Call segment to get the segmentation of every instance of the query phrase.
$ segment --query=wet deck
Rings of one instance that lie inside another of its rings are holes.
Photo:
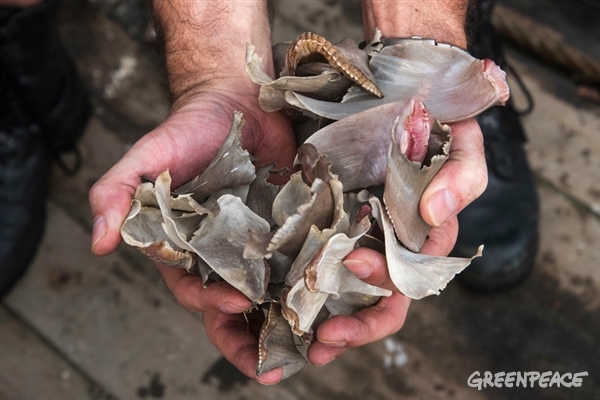
[[[441,296],[413,302],[404,328],[399,333],[383,341],[349,352],[340,359],[325,367],[309,367],[279,385],[265,388],[239,375],[208,342],[200,315],[187,313],[175,303],[150,262],[125,245],[109,257],[95,258],[89,251],[91,220],[87,199],[88,189],[127,149],[135,139],[159,123],[167,109],[152,46],[143,41],[147,18],[139,2],[92,2],[67,6],[62,13],[61,31],[92,91],[95,112],[80,145],[85,162],[78,175],[67,179],[58,169],[53,175],[46,234],[38,255],[26,276],[0,304],[0,396],[1,400],[32,399],[338,399],[600,399],[600,107],[578,98],[573,81],[523,54],[510,50],[510,60],[535,98],[536,108],[523,121],[530,139],[527,150],[538,180],[541,201],[541,246],[533,276],[520,287],[492,296],[471,295],[453,281]],[[360,17],[354,13],[351,19],[339,2],[291,2],[280,8],[275,24],[276,40],[290,40],[300,31],[311,30],[336,39],[346,36],[361,39]],[[589,372],[580,388],[489,388],[479,391],[466,385],[473,371],[530,371]],[[345,29],[331,32],[334,25]]]

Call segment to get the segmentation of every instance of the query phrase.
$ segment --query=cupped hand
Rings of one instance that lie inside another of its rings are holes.
[[[131,199],[143,177],[153,179],[166,169],[170,171],[174,188],[184,183],[202,171],[210,162],[224,140],[232,121],[234,111],[242,111],[245,123],[242,132],[243,147],[255,157],[258,165],[275,161],[279,167],[292,167],[296,149],[294,137],[287,117],[281,113],[266,113],[259,108],[257,100],[257,90],[252,87],[245,94],[241,88],[235,93],[236,83],[230,83],[226,89],[213,89],[209,92],[202,92],[177,102],[170,116],[159,126],[143,137],[90,189],[90,201],[94,222],[92,250],[96,255],[106,255],[115,249],[120,240],[119,230],[129,210]]]
[[[187,96],[177,101],[171,114],[162,124],[139,140],[90,190],[90,202],[94,219],[94,227],[92,237],[92,252],[101,256],[111,253],[121,241],[120,228],[129,211],[133,194],[143,177],[153,179],[166,169],[170,171],[174,188],[186,182],[199,173],[208,165],[224,140],[230,127],[234,111],[241,111],[245,122],[242,132],[243,147],[255,157],[257,165],[276,162],[279,167],[291,167],[296,151],[295,140],[287,116],[280,113],[265,113],[258,106],[258,94],[254,84],[244,92],[245,83],[236,85],[229,79],[228,86]],[[274,371],[257,378],[254,374],[258,358],[256,337],[247,334],[247,327],[242,311],[250,309],[250,301],[241,293],[226,283],[213,283],[204,289],[201,278],[189,274],[184,270],[157,265],[167,286],[181,305],[192,312],[203,312],[206,328],[210,339],[228,360],[245,374],[267,384],[281,380],[281,370]],[[280,180],[286,177],[274,176]]]
[[[452,124],[452,144],[449,158],[434,178],[422,196],[420,204],[421,215],[427,223],[433,226],[421,250],[423,254],[442,256],[448,255],[456,242],[458,231],[457,214],[469,204],[483,193],[487,184],[487,172],[481,130],[474,118],[464,121]],[[389,297],[382,297],[378,303],[351,316],[335,316],[324,322],[317,330],[317,341],[309,348],[308,355],[310,361],[317,365],[323,365],[339,357],[349,349],[371,343],[393,334],[400,330],[404,323],[410,303],[410,299],[397,291],[390,279],[384,254],[368,249],[362,248],[354,251],[345,258],[344,263],[357,277],[370,284],[392,290],[393,294]]]

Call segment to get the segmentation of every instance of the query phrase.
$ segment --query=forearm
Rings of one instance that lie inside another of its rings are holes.
[[[200,0],[192,1],[170,0],[153,0],[153,7],[159,39],[164,47],[164,60],[171,99],[175,101],[201,91],[208,90],[215,85],[227,86],[234,90],[255,87],[245,75],[244,66],[244,58],[246,43],[251,43],[256,46],[258,54],[262,56],[267,69],[272,65],[271,54],[270,31],[266,0],[227,1],[223,0]]]
[[[372,38],[376,28],[380,29],[384,37],[404,37],[419,36],[434,39],[440,42],[448,43],[466,49],[467,42],[465,32],[465,24],[467,15],[469,0],[362,0],[364,33],[367,40]]]

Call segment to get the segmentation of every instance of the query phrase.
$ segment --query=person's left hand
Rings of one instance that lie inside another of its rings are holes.
[[[482,133],[474,118],[461,122],[452,124],[452,134],[453,138],[449,159],[436,175],[422,196],[420,204],[421,215],[427,223],[433,226],[420,253],[439,256],[448,256],[456,241],[458,232],[458,223],[456,215],[469,204],[483,193],[487,184],[487,169],[484,154]],[[317,341],[309,347],[308,356],[310,361],[316,365],[323,365],[339,357],[349,349],[359,347],[382,339],[399,331],[404,324],[411,299],[398,292],[391,281],[388,271],[385,256],[373,250],[362,248],[354,251],[345,258],[344,263],[357,277],[370,284],[392,290],[393,294],[389,297],[382,297],[378,303],[351,316],[335,316],[324,322],[317,330]]]

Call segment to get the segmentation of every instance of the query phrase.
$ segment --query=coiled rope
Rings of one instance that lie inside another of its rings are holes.
[[[560,33],[549,27],[504,6],[496,5],[492,18],[492,22],[497,31],[503,36],[525,50],[529,51],[546,61],[572,73],[579,82],[600,86],[600,60],[590,56],[568,44]]]

